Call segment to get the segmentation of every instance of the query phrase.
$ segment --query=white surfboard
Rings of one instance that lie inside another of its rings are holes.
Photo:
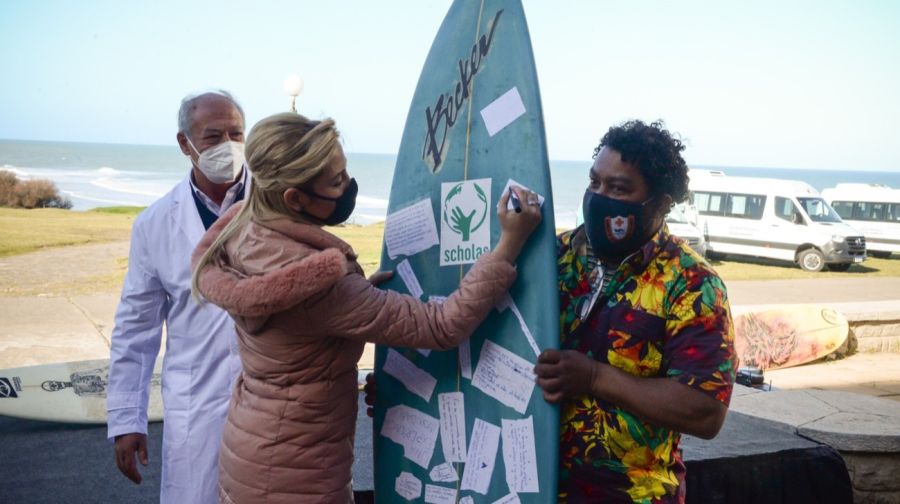
[[[109,364],[109,359],[102,359],[15,368],[0,370],[0,415],[35,420],[70,423],[103,424],[107,421],[106,404]],[[159,358],[151,382],[148,416],[149,421],[162,421],[161,374]]]

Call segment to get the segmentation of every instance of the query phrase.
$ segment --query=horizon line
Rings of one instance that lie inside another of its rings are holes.
[[[730,168],[737,169],[759,169],[812,171],[812,170],[835,171],[880,173],[896,173],[900,170],[891,168],[877,169],[824,168],[818,167],[754,166],[711,163],[697,163],[692,166],[689,164],[688,168],[708,169],[713,168],[726,169]],[[0,142],[21,142],[44,143],[103,145],[170,148],[176,146],[173,144],[162,144],[118,142],[105,142],[62,140],[28,139],[0,138]],[[346,151],[351,154],[377,155],[397,157],[397,153],[383,152]],[[571,163],[590,163],[591,159],[548,159],[549,161]]]

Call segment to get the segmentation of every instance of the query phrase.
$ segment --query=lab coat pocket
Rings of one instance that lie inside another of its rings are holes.
[[[186,412],[190,407],[191,401],[191,373],[189,368],[173,365],[169,369],[165,370],[162,379],[162,393],[165,411],[182,411]]]

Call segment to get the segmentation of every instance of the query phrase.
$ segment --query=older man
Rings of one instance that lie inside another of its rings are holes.
[[[161,496],[162,503],[201,503],[217,501],[217,463],[220,440],[233,382],[240,368],[233,323],[227,313],[212,305],[198,305],[191,296],[190,255],[207,228],[234,203],[242,199],[250,180],[243,163],[244,117],[241,107],[228,92],[217,91],[184,98],[179,111],[177,142],[193,166],[183,181],[139,215],[133,226],[128,268],[112,336],[108,397],[108,437],[115,440],[116,463],[122,473],[137,484],[142,481],[135,459],[147,465],[147,411],[151,374],[160,348],[163,324],[167,334],[162,380],[164,411]]]

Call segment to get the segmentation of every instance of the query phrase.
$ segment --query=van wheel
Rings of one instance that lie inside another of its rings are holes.
[[[848,270],[851,265],[850,263],[834,263],[832,264],[827,264],[827,268],[831,271],[838,272],[844,272]]]
[[[803,270],[813,272],[818,272],[822,270],[825,265],[824,257],[822,253],[816,249],[811,248],[801,251],[798,257],[798,263]]]

